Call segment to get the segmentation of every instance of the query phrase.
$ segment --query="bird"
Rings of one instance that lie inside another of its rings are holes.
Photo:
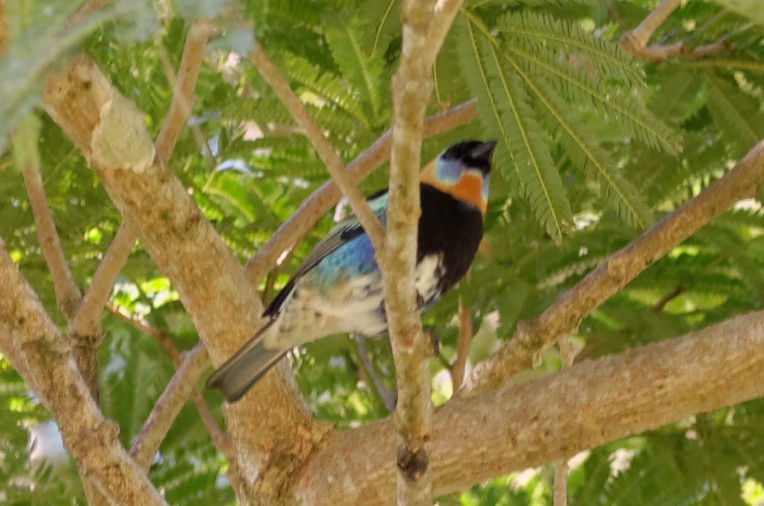
[[[381,274],[370,239],[357,219],[352,216],[338,224],[317,244],[263,313],[265,322],[250,340],[208,378],[207,387],[220,390],[228,402],[236,402],[273,366],[291,349],[301,344],[337,333],[355,333],[374,338],[385,334],[387,327]],[[418,310],[422,311],[429,307],[464,276],[475,257],[483,235],[483,219],[487,208],[491,163],[496,141],[469,140],[454,143],[420,172],[420,215],[418,225],[415,277]],[[386,225],[387,190],[381,190],[366,200],[382,225]]]

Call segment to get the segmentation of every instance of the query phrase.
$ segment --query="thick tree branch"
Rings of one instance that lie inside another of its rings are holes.
[[[250,52],[249,57],[265,80],[282,102],[308,138],[336,184],[340,189],[369,236],[376,251],[381,251],[383,245],[384,229],[355,184],[349,177],[339,156],[331,145],[319,126],[264,52],[259,44]]]
[[[39,396],[42,401],[56,418],[65,444],[77,462],[82,476],[95,481],[102,492],[114,502],[121,504],[150,504],[161,505],[165,502],[123,449],[117,437],[118,430],[114,424],[104,419],[74,363],[67,347],[32,289],[25,281],[0,242],[0,285],[11,297],[0,297],[0,350],[9,357],[14,368],[24,374],[24,380]]]
[[[312,229],[317,221],[329,211],[337,202],[342,194],[333,180],[329,180],[314,192],[247,262],[246,271],[248,279],[255,285],[276,264],[276,260],[288,249],[292,247]],[[356,184],[382,164],[389,160],[392,141],[392,130],[388,130],[367,149],[347,166],[346,171],[352,184]],[[424,120],[423,137],[435,136],[472,121],[477,115],[474,101],[468,101],[449,110],[432,116]]]
[[[466,489],[493,476],[558,460],[568,455],[700,413],[744,402],[764,395],[764,312],[760,311],[732,319],[686,336],[630,350],[622,354],[580,364],[562,372],[509,387],[504,387],[470,398],[456,398],[435,413],[432,446],[434,493],[440,495]],[[350,431],[334,433],[310,460],[295,482],[293,497],[298,504],[367,505],[388,505],[395,486],[395,472],[387,462],[395,456],[396,440],[392,419],[385,420]]]
[[[201,375],[209,365],[209,357],[202,343],[198,343],[192,350],[184,354],[174,375],[157,401],[142,428],[134,440],[130,453],[136,463],[144,472],[148,470],[154,456],[180,411],[195,388]]]
[[[97,354],[103,335],[100,321],[115,279],[128,259],[137,238],[135,231],[124,221],[120,226],[114,239],[94,275],[91,284],[79,304],[76,312],[71,320],[69,333],[75,345],[75,356],[79,367],[95,398],[97,398]],[[213,26],[205,20],[194,23],[190,28],[185,44],[178,79],[174,79],[174,89],[172,101],[154,145],[159,159],[166,162],[174,149],[178,136],[190,112],[193,101],[193,93],[197,80],[206,44]],[[93,12],[99,9],[103,4],[99,2],[90,2],[82,8],[90,6]]]
[[[202,214],[177,178],[159,162],[155,160],[154,147],[145,129],[141,112],[114,89],[97,66],[85,56],[78,56],[71,61],[57,74],[52,76],[44,96],[45,109],[88,159],[102,181],[107,192],[125,219],[135,227],[142,244],[160,269],[170,278],[208,351],[213,364],[219,364],[236,350],[258,327],[262,306],[252,286],[241,282],[244,276],[243,269]],[[246,493],[257,495],[260,501],[273,503],[278,496],[279,484],[287,480],[289,470],[277,464],[301,458],[308,454],[327,429],[314,421],[301,402],[293,381],[284,373],[285,363],[277,368],[282,374],[268,374],[248,397],[226,409],[229,430],[233,436],[243,477],[247,480]],[[118,124],[123,126],[119,134],[115,132]]]
[[[532,356],[567,332],[574,330],[589,313],[632,280],[645,269],[714,218],[738,201],[754,195],[757,187],[764,182],[764,140],[757,145],[727,173],[677,210],[665,217],[639,238],[611,256],[533,321],[520,323],[512,339],[496,354],[475,368],[458,395],[472,395],[500,385],[517,372],[532,365]]]

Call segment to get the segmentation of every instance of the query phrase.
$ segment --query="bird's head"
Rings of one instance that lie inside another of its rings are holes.
[[[486,211],[489,187],[491,158],[497,141],[462,141],[453,145],[440,154],[438,158],[426,166],[421,173],[421,182],[432,186],[443,192],[448,194],[479,209],[484,215]]]

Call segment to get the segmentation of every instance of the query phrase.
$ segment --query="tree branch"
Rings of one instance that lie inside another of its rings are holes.
[[[29,197],[41,250],[51,273],[57,305],[68,320],[72,317],[79,302],[81,295],[70,270],[57,232],[51,210],[48,204],[40,172],[40,164],[38,148],[39,119],[29,115],[14,136],[14,156],[17,163],[23,171],[23,176]]]
[[[210,21],[202,19],[193,23],[188,31],[177,76],[168,76],[173,86],[173,94],[172,101],[163,121],[160,131],[155,141],[155,145],[158,158],[164,162],[168,161],[173,151],[180,133],[192,109],[195,89],[208,40],[215,29],[214,24]]]
[[[133,442],[130,454],[138,465],[144,472],[148,470],[154,456],[180,411],[195,388],[199,379],[209,364],[209,357],[201,341],[190,351],[184,354],[174,375],[157,401],[143,426]]]
[[[25,375],[24,380],[38,395],[57,420],[64,443],[77,462],[82,476],[94,480],[111,501],[121,504],[144,504],[163,505],[164,501],[145,476],[124,451],[117,437],[118,428],[103,417],[70,356],[69,350],[32,289],[26,282],[6,252],[4,244],[0,240],[0,285],[13,297],[0,297],[0,350],[10,358],[13,368]]]
[[[678,56],[683,56],[690,61],[694,61],[729,52],[731,47],[726,37],[716,42],[692,48],[683,40],[668,45],[660,44],[654,44],[648,47],[647,43],[657,29],[676,8],[681,4],[681,0],[664,0],[633,30],[625,32],[619,41],[623,49],[634,56],[653,63],[659,63]]]
[[[266,55],[259,44],[249,54],[249,58],[255,65],[262,76],[282,102],[308,138],[333,179],[345,197],[369,236],[376,252],[381,251],[383,245],[384,229],[355,184],[348,176],[339,156],[324,135],[321,129]]]
[[[467,360],[469,352],[469,346],[473,336],[472,316],[471,307],[465,303],[461,295],[459,299],[458,314],[459,328],[458,330],[456,355],[452,364],[449,369],[452,381],[452,389],[455,393],[462,385],[465,376]],[[469,284],[471,276],[469,271],[462,282]]]
[[[376,372],[372,360],[370,359],[366,344],[366,337],[361,334],[353,334],[353,338],[356,344],[359,357],[361,364],[362,370],[365,375],[371,389],[376,392],[380,400],[384,406],[388,414],[393,412],[396,405],[397,393],[393,390],[388,389]]]
[[[586,316],[608,298],[622,288],[650,265],[739,200],[752,196],[758,186],[764,182],[764,140],[757,145],[727,173],[677,210],[665,217],[637,239],[611,256],[533,321],[520,323],[512,339],[493,356],[475,368],[458,395],[473,395],[504,383],[514,373],[531,366],[532,356],[546,346],[554,342],[565,333],[575,329]]]
[[[134,232],[127,223],[122,223],[98,267],[73,319],[70,324],[70,333],[77,337],[96,336],[101,335],[101,317],[103,310],[107,303],[115,280],[128,258],[135,244],[136,237]]]
[[[93,279],[70,322],[70,334],[75,344],[75,357],[79,367],[95,398],[97,398],[97,352],[103,337],[101,325],[101,316],[106,305],[115,279],[128,259],[137,238],[135,231],[124,221],[120,226],[114,239],[94,275]],[[193,101],[193,92],[197,81],[205,46],[212,30],[212,24],[203,20],[192,25],[187,36],[181,61],[178,79],[174,79],[174,89],[172,101],[154,145],[158,158],[164,162],[168,160],[175,146],[179,134],[190,112]],[[94,11],[101,7],[102,3],[92,1],[81,9],[90,6]]]
[[[420,213],[419,200],[419,175],[424,114],[433,89],[432,65],[455,12],[448,11],[445,20],[440,10],[434,41],[428,38],[433,24],[435,1],[403,0],[400,10],[403,37],[400,64],[392,82],[394,113],[393,118],[391,163],[387,217],[386,251],[378,257],[384,284],[385,304],[388,328],[396,370],[397,403],[394,417],[398,433],[397,458],[397,502],[401,505],[430,504],[432,499],[429,446],[432,427],[432,412],[428,359],[432,352],[430,340],[423,334],[418,313],[414,280],[417,249],[417,230]]]
[[[553,498],[554,506],[567,506],[568,500],[568,496],[567,489],[569,472],[568,459],[571,455],[566,455],[554,464],[553,491]],[[570,336],[565,335],[559,342],[559,347],[561,363],[561,369],[569,369],[573,364],[576,357],[577,351],[571,340]]]
[[[202,395],[198,389],[192,389],[191,398],[195,405],[201,419],[217,448],[229,463],[229,469],[226,474],[234,489],[239,489],[241,480],[239,473],[236,456],[229,437],[221,430],[208,407]],[[175,346],[171,337],[160,330],[150,326],[145,320],[131,317],[112,307],[106,306],[109,313],[131,326],[140,332],[154,338],[169,358],[176,369],[181,365],[181,354]]]
[[[220,364],[237,349],[258,327],[262,306],[252,285],[241,282],[244,275],[243,269],[210,224],[205,219],[180,181],[155,158],[153,144],[143,124],[143,116],[137,108],[115,90],[97,66],[88,57],[78,56],[65,65],[59,73],[52,76],[44,95],[44,108],[90,161],[110,197],[126,220],[134,226],[143,246],[163,273],[170,278],[208,351],[213,364]],[[328,429],[314,421],[302,403],[293,380],[283,372],[289,365],[283,363],[276,368],[282,374],[269,374],[254,388],[255,392],[226,410],[229,431],[233,436],[239,463],[246,485],[239,492],[266,502],[279,496],[276,484],[289,480],[289,471],[279,463],[302,458],[311,451]],[[118,119],[123,128],[118,135],[113,128]]]
[[[634,55],[642,54],[646,50],[647,43],[658,28],[675,9],[681,4],[681,0],[664,0],[635,28],[625,33],[619,41],[620,45],[628,52]]]
[[[627,351],[622,354],[580,364],[561,372],[513,386],[500,388],[471,398],[455,398],[435,413],[432,448],[434,494],[442,495],[466,489],[491,477],[561,459],[565,456],[621,438],[647,431],[686,417],[764,396],[764,312],[760,311],[735,318],[694,333]],[[395,485],[395,472],[388,463],[395,455],[396,439],[392,420],[388,419],[353,430],[334,433],[312,457],[295,481],[293,497],[298,504],[369,505],[389,504]]]
[[[314,192],[246,263],[246,275],[254,285],[275,265],[277,260],[283,252],[292,247],[314,227],[316,222],[336,204],[342,194],[333,180],[329,180]],[[347,166],[346,171],[352,184],[356,184],[382,164],[389,160],[392,141],[392,130],[388,130]],[[474,99],[444,112],[431,116],[424,121],[423,137],[435,136],[472,121],[477,115]]]

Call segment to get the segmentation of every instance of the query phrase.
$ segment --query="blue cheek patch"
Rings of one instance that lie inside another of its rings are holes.
[[[444,160],[440,158],[436,161],[435,176],[441,182],[449,184],[454,184],[458,181],[464,166],[460,161],[454,160]]]

